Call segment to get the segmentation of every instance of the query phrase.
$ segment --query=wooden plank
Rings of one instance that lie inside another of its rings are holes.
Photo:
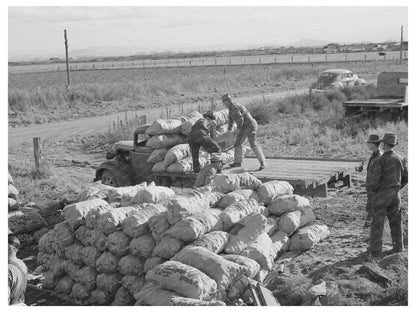
[[[293,157],[273,156],[266,156],[266,160],[276,159],[277,160],[291,160],[302,161],[302,160],[313,163],[316,161],[328,162],[344,162],[348,163],[355,162],[361,163],[362,161],[358,159],[345,159],[331,158],[327,158],[301,157],[297,157],[293,156]],[[250,155],[245,158],[258,159],[254,156]]]

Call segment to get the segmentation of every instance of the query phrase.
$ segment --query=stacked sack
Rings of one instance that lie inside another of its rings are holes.
[[[154,121],[146,131],[150,138],[147,142],[146,146],[154,149],[148,159],[149,162],[154,164],[152,170],[153,173],[167,172],[176,173],[192,173],[193,166],[190,147],[187,141],[187,136],[196,121],[202,118],[202,114],[196,111],[193,111],[177,119],[159,119]],[[228,142],[227,146],[232,144],[235,137],[233,133],[228,132],[228,108],[214,112],[217,124],[216,133],[217,137],[221,136],[221,141]],[[207,153],[201,149],[199,156],[201,168],[207,165],[210,161]],[[233,161],[234,150],[228,150],[225,156],[228,163]],[[246,148],[245,153],[249,152]]]
[[[287,249],[305,248],[308,234],[313,233],[313,244],[324,238],[319,232],[306,230],[314,218],[313,212],[305,198],[292,194],[293,189],[287,182],[273,181],[263,183],[253,176],[247,173],[223,175],[220,180],[223,184],[196,189],[173,189],[143,183],[137,186],[116,189],[121,196],[109,196],[115,188],[97,190],[97,185],[92,186],[93,190],[84,192],[80,202],[65,207],[63,211],[65,221],[56,225],[54,229],[44,235],[39,243],[38,263],[45,276],[44,287],[68,295],[72,300],[81,304],[108,305],[223,305],[239,298],[252,280],[262,280],[264,273],[270,270],[275,259]]]
[[[30,245],[33,243],[37,244],[41,236],[45,234],[48,230],[44,227],[47,225],[45,219],[38,213],[32,209],[24,207],[20,208],[18,201],[19,192],[14,185],[13,180],[10,174],[8,174],[8,197],[9,201],[8,208],[8,225],[9,229],[19,240],[22,247]]]

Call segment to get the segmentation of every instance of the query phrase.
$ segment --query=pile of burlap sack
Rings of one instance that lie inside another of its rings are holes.
[[[154,121],[146,131],[150,137],[145,146],[154,149],[147,161],[154,164],[152,170],[155,173],[165,172],[178,173],[192,173],[193,167],[190,147],[187,141],[187,136],[191,130],[196,121],[203,117],[198,111],[193,111],[177,119],[158,119]],[[229,141],[229,146],[235,139],[234,135],[228,131],[228,109],[213,112],[216,119],[216,137],[221,136],[222,141]],[[202,168],[210,162],[208,154],[201,148],[199,161]],[[233,161],[234,155],[234,150],[229,150],[224,156],[227,163]],[[249,151],[245,150],[246,154]]]
[[[58,224],[39,240],[38,270],[44,273],[43,287],[59,292],[78,304],[107,305],[221,305],[232,304],[248,289],[248,285],[254,281],[262,281],[267,273],[272,270],[274,261],[287,250],[306,250],[329,235],[328,226],[314,222],[315,216],[306,198],[293,194],[293,187],[285,181],[271,181],[264,183],[248,173],[235,174],[220,174],[215,177],[214,186],[195,189],[168,188],[144,183],[133,186],[117,188],[94,183],[79,196],[79,202],[67,205],[63,210],[65,221]]]
[[[33,244],[38,244],[40,237],[48,231],[46,227],[47,224],[44,218],[37,212],[27,206],[23,207],[19,204],[19,191],[14,185],[12,176],[8,173],[8,225],[9,229],[19,240],[22,247],[24,247]]]

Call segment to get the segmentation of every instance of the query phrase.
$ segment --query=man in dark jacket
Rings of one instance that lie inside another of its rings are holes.
[[[27,268],[25,264],[22,260],[18,259],[16,255],[18,250],[20,247],[20,243],[18,239],[9,231],[8,242],[8,299],[9,305],[24,305],[26,288],[27,284],[28,276]]]
[[[200,172],[199,153],[201,147],[205,149],[209,153],[215,153],[220,152],[221,148],[215,141],[215,132],[216,126],[215,117],[213,111],[208,111],[203,114],[203,118],[199,119],[192,127],[190,132],[188,135],[188,142],[190,146],[192,156],[193,164],[193,172],[196,173]]]
[[[406,162],[403,157],[392,149],[397,145],[397,139],[395,134],[391,133],[387,133],[383,136],[382,143],[383,155],[378,158],[375,163],[374,173],[369,184],[369,189],[374,192],[373,213],[373,219],[371,223],[370,233],[369,256],[374,257],[378,257],[382,256],[382,243],[385,217],[388,217],[393,247],[391,253],[400,252],[404,249],[400,202],[401,202],[400,191],[408,182],[408,174]]]
[[[235,121],[237,128],[237,137],[234,145],[235,149],[234,163],[229,166],[234,167],[240,167],[242,163],[243,159],[243,150],[242,145],[247,137],[251,148],[260,162],[260,166],[259,170],[263,170],[266,166],[265,157],[260,146],[257,143],[256,139],[258,128],[257,122],[251,115],[249,111],[242,105],[238,103],[234,103],[231,99],[230,95],[228,94],[222,96],[223,105],[229,109],[229,124],[228,128],[229,132],[232,128]]]
[[[369,149],[372,154],[371,155],[368,162],[367,169],[366,183],[367,199],[366,209],[367,215],[366,220],[364,225],[364,229],[369,228],[372,218],[373,212],[373,203],[374,195],[373,191],[369,187],[374,174],[375,162],[381,155],[380,144],[381,141],[378,134],[371,134],[366,142]]]

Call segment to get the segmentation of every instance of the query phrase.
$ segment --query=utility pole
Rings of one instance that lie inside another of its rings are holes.
[[[68,51],[68,47],[67,34],[65,29],[64,31],[65,47],[66,57],[66,61],[67,79],[67,89],[69,92],[70,88],[70,83],[69,68]]]
[[[403,44],[403,24],[401,27],[401,35],[400,50],[400,65],[402,64],[402,60]]]

